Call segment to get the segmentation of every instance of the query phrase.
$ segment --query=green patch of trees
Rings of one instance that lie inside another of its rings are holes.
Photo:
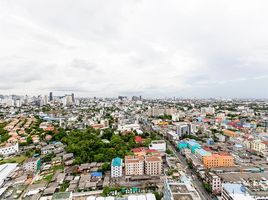
[[[157,117],[160,119],[166,119],[171,120],[172,118],[172,116],[170,115],[165,114]]]
[[[134,139],[134,134],[124,135],[117,134],[119,135],[112,134],[112,137],[108,131],[104,134],[105,139],[110,137],[110,143],[105,143],[101,140],[104,139],[99,135],[99,131],[90,127],[85,130],[73,130],[61,140],[63,143],[67,144],[66,151],[74,153],[75,157],[75,163],[78,164],[89,162],[110,162],[113,158],[118,156],[123,157],[128,154],[132,154],[130,150],[136,146]]]
[[[10,137],[11,136],[7,133],[9,132],[4,129],[4,127],[8,124],[6,123],[0,123],[0,139],[1,143],[7,141]]]

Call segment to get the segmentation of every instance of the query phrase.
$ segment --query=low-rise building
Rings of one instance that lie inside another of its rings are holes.
[[[155,140],[153,141],[152,141],[149,147],[149,149],[153,149],[157,150],[161,152],[165,152],[166,150],[166,142],[163,140]]]
[[[41,166],[41,162],[40,158],[30,158],[28,159],[24,162],[23,167],[26,171],[35,171],[39,170]]]
[[[0,148],[0,154],[4,156],[6,156],[14,154],[19,151],[19,145],[18,143],[14,144],[7,143],[5,146],[1,147]]]
[[[210,155],[212,156],[207,156],[203,157],[203,163],[206,168],[219,167],[227,167],[234,166],[234,157],[230,155],[225,155],[215,154]]]

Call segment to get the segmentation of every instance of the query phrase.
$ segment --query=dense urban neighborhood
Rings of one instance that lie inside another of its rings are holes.
[[[268,101],[264,99],[185,99],[181,98],[147,99],[140,96],[109,98],[78,98],[73,94],[62,96],[55,96],[52,92],[47,95],[32,96],[4,95],[0,96],[0,199],[53,200],[110,200],[126,198],[130,200],[210,200],[214,199],[231,200],[263,200],[268,198]]]

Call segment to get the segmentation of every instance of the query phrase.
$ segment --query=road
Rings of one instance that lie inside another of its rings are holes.
[[[176,147],[167,140],[166,140],[168,148],[172,150],[174,154],[178,159],[183,166],[185,166],[185,170],[186,174],[190,177],[192,177],[193,181],[192,181],[194,185],[202,200],[212,200],[212,198],[208,192],[207,192],[203,186],[202,182],[197,178],[195,171],[188,168],[188,164],[179,152],[176,151]],[[149,131],[151,130],[152,132],[152,124],[147,122],[145,123],[143,120],[142,124],[143,124],[142,128],[145,130]],[[163,137],[165,135],[164,131],[159,130],[161,131],[160,132],[159,136]]]
[[[185,171],[188,176],[192,177],[193,181],[192,181],[196,187],[195,187],[198,192],[200,196],[203,200],[212,200],[211,196],[210,195],[205,189],[203,186],[202,182],[198,179],[194,171],[187,167],[188,165],[185,160],[176,150],[174,146],[175,145],[173,145],[169,143],[171,142],[167,141],[168,148],[172,150],[174,154],[178,159],[183,166],[185,166]]]

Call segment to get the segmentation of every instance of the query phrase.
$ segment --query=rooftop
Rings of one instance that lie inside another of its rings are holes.
[[[122,159],[118,157],[117,157],[113,159],[112,162],[112,166],[121,166],[122,164]]]

